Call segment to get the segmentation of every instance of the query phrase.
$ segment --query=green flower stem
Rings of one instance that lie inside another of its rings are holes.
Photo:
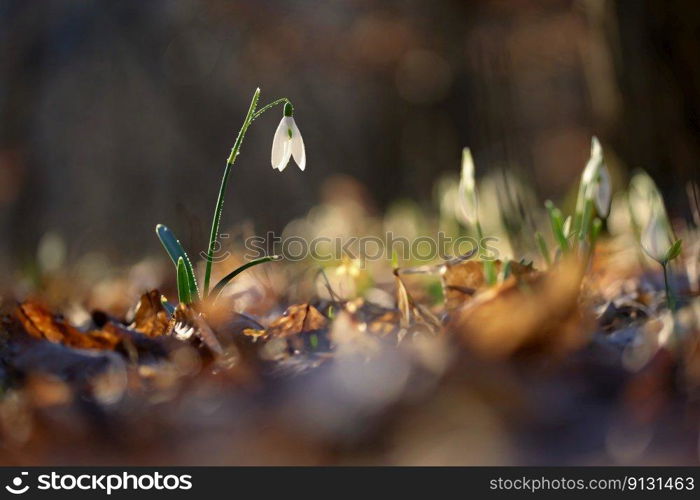
[[[291,102],[286,98],[279,99],[267,105],[256,111],[256,109],[260,95],[260,90],[258,87],[254,94],[244,121],[235,141],[230,154],[227,160],[219,191],[212,223],[207,254],[206,265],[203,288],[203,298],[208,297],[213,258],[220,225],[225,194],[229,176],[233,165],[240,152],[241,146],[246,133],[252,122],[266,111],[277,105],[284,103],[291,106]]]
[[[549,217],[552,232],[559,246],[562,253],[567,253],[569,249],[568,241],[563,229],[564,224],[562,220],[562,215],[560,210],[548,199],[545,204]]]
[[[283,103],[290,106],[293,114],[293,106],[291,102],[288,98],[281,98],[272,102],[261,108],[261,109],[254,113],[252,120],[256,119],[266,111],[278,105]]]
[[[592,198],[585,201],[584,208],[581,220],[581,224],[579,228],[579,241],[582,245],[590,235],[590,229],[594,207]]]
[[[494,261],[487,259],[483,260],[483,261],[483,266],[486,283],[490,286],[495,284],[497,279]],[[481,225],[478,219],[475,224],[478,238],[478,244],[480,248],[483,238],[483,233]]]
[[[665,289],[666,290],[667,304],[672,313],[676,308],[676,302],[670,286],[669,277],[668,262],[664,262],[666,263],[661,263],[663,270]]]

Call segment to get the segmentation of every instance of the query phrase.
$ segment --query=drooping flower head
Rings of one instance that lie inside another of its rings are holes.
[[[474,164],[472,155],[469,148],[464,148],[462,156],[462,164],[460,181],[458,191],[458,214],[464,223],[474,225],[478,220],[478,199],[475,182]]]
[[[647,227],[654,212],[662,211],[665,217],[667,217],[663,197],[652,178],[645,171],[637,170],[630,181],[627,196],[631,221],[640,231]]]
[[[591,142],[591,154],[582,175],[581,184],[583,199],[582,201],[591,200],[595,202],[596,210],[601,217],[607,217],[609,213],[612,195],[611,182],[609,173],[604,160],[602,147],[598,139],[594,136]]]
[[[289,162],[292,157],[301,170],[305,171],[306,160],[304,143],[302,137],[293,117],[293,107],[287,102],[284,107],[283,116],[276,130],[273,140],[271,156],[271,163],[273,168],[283,172]]]
[[[663,263],[675,258],[670,252],[675,242],[675,238],[667,215],[664,207],[660,200],[653,200],[651,210],[650,216],[641,236],[641,244],[644,250],[648,255],[659,263]]]

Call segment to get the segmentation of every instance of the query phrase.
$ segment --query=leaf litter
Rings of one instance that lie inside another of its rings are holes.
[[[404,280],[412,274],[404,268],[394,273],[394,307],[380,306],[360,297],[290,304],[281,312],[255,317],[233,311],[226,300],[214,307],[179,304],[170,315],[156,289],[142,295],[131,313],[118,320],[95,310],[89,325],[79,328],[33,299],[18,303],[2,317],[2,352],[3,397],[0,407],[0,428],[6,450],[4,463],[86,463],[98,456],[105,463],[350,463],[548,463],[587,460],[597,463],[638,462],[652,452],[673,462],[694,461],[692,437],[697,431],[697,399],[700,377],[697,304],[682,310],[676,328],[694,332],[686,336],[680,359],[670,347],[675,338],[658,312],[661,294],[645,287],[638,277],[623,278],[614,297],[604,297],[574,258],[545,272],[520,264],[496,286],[485,286],[482,266],[476,260],[442,266],[436,273],[446,293],[443,305],[418,304]],[[649,441],[636,455],[628,441],[638,434]],[[679,419],[688,422],[684,427],[668,427]]]

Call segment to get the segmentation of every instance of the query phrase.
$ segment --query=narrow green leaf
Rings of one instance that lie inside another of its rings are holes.
[[[568,241],[564,233],[562,217],[561,211],[548,199],[545,204],[549,215],[552,232],[561,249],[562,253],[566,253],[569,249]]]
[[[190,284],[186,265],[183,257],[179,257],[177,265],[177,278],[178,298],[181,303],[188,304],[192,303],[192,297],[190,291]]]
[[[578,235],[580,241],[585,241],[588,236],[589,236],[594,207],[594,201],[591,199],[587,199],[585,202],[581,225],[579,229],[579,233]]]
[[[279,261],[282,257],[278,255],[273,255],[271,256],[267,256],[250,261],[237,268],[228,274],[217,283],[212,290],[210,296],[212,300],[216,300],[225,286],[234,278],[239,274],[249,268],[260,264],[272,261]]]
[[[539,250],[543,257],[548,267],[551,267],[551,256],[549,248],[543,235],[538,231],[535,235]]]
[[[503,267],[502,274],[502,282],[508,279],[512,273],[512,260],[508,260]]]
[[[664,259],[665,262],[669,262],[673,260],[680,255],[682,247],[682,240],[680,239],[675,241],[667,253]]]
[[[192,264],[186,252],[172,231],[166,225],[158,224],[156,227],[156,233],[162,244],[175,266],[178,267],[178,260],[182,257],[185,263],[187,273],[190,296],[199,297],[199,292]]]
[[[485,278],[487,285],[490,286],[496,284],[497,278],[495,266],[494,262],[490,260],[483,260],[483,266]]]

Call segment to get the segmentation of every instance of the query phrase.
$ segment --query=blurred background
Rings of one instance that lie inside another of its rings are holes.
[[[446,172],[458,172],[461,147],[472,146],[479,176],[505,166],[529,181],[540,198],[562,198],[578,179],[589,153],[591,134],[599,135],[617,184],[635,167],[645,167],[661,186],[675,215],[687,215],[686,182],[698,178],[700,143],[700,6],[691,0],[485,0],[481,1],[353,0],[125,0],[117,2],[78,0],[0,0],[0,283],[10,280],[34,258],[41,241],[61,248],[69,262],[91,252],[105,256],[105,262],[121,264],[161,252],[152,228],[161,221],[173,228],[193,254],[204,248],[223,166],[256,86],[261,87],[263,104],[285,95],[294,102],[308,157],[305,174],[292,165],[281,174],[272,170],[269,160],[272,137],[282,110],[269,112],[251,127],[228,188],[224,225],[253,220],[256,232],[279,231],[320,201],[329,182],[340,175],[358,179],[370,207],[379,212],[398,198],[410,198],[420,205],[431,203],[434,182]]]

